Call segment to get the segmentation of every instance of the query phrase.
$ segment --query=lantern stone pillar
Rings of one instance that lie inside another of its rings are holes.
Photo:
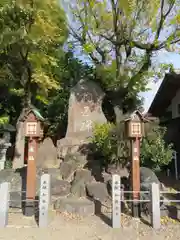
[[[15,131],[15,129],[12,125],[8,124],[3,125],[0,129],[0,133],[2,134],[2,137],[0,139],[0,170],[3,170],[5,167],[5,163],[7,159],[6,158],[6,154],[9,147],[11,147],[12,144],[10,142],[10,136],[11,138],[10,133],[14,131]]]
[[[1,144],[0,142],[0,170],[3,170],[5,167],[6,158],[6,154],[8,149],[11,145],[11,143],[3,143]]]

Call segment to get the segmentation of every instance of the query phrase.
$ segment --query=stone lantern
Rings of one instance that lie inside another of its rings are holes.
[[[15,131],[15,129],[12,125],[8,124],[7,124],[0,126],[0,136],[1,134],[0,141],[0,170],[3,170],[5,166],[6,158],[6,154],[9,147],[11,147],[10,138],[10,133]]]

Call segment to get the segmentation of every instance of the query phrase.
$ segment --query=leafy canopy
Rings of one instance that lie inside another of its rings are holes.
[[[59,84],[54,73],[54,69],[58,67],[57,63],[59,54],[59,50],[63,45],[67,37],[66,19],[64,13],[59,4],[56,0],[31,0],[27,1],[23,0],[3,0],[0,4],[0,30],[1,34],[0,41],[0,82],[3,84],[7,84],[11,87],[11,91],[15,94],[22,95],[25,99],[25,101],[30,101],[30,93],[34,91],[39,94],[39,98],[46,96],[49,90],[59,88]]]
[[[159,69],[154,62],[154,58],[161,50],[165,50],[175,52],[179,52],[180,48],[180,4],[179,0],[103,0],[89,0],[85,1],[81,0],[74,0],[69,3],[72,17],[69,28],[73,37],[73,43],[80,47],[84,53],[89,57],[96,67],[97,72],[97,76],[101,76],[104,85],[111,90],[119,90],[118,94],[121,99],[127,98],[147,89],[147,83],[150,77],[158,77],[161,72],[169,67],[165,64],[162,64]]]

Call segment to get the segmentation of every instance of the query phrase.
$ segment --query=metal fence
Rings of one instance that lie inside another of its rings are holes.
[[[38,215],[38,223],[39,227],[47,227],[48,223],[48,216],[50,201],[50,175],[48,174],[44,174],[41,176],[40,187],[40,193],[39,200],[28,200],[30,199],[20,200],[26,204],[25,208],[26,207],[28,206],[28,203],[38,203],[37,207]],[[10,190],[10,183],[6,182],[0,184],[0,195],[1,199],[0,206],[0,228],[3,228],[7,226],[8,224],[8,217],[10,201],[11,202],[16,200],[10,200],[10,193],[12,193]]]
[[[38,223],[39,227],[48,227],[48,215],[50,202],[51,198],[50,189],[50,174],[43,174],[41,177],[40,185],[40,189],[39,200],[32,200],[37,203],[38,219]],[[121,179],[119,175],[113,175],[112,178],[112,228],[121,228],[121,202],[133,202],[133,199],[125,199],[123,194],[129,193],[133,193],[133,191],[125,191],[121,189]],[[150,200],[138,200],[139,202],[144,203],[150,203],[150,208],[151,224],[154,229],[159,229],[161,226],[161,215],[160,204],[161,200],[160,197],[161,191],[160,193],[159,185],[152,182],[150,191],[141,191],[140,193],[150,193]],[[10,200],[10,183],[6,182],[0,184],[0,228],[5,228],[8,224],[8,219],[10,201],[11,202],[16,200]],[[175,203],[180,202],[180,200],[163,200],[163,202],[173,202]],[[29,200],[26,199],[21,201],[27,204]],[[163,192],[164,193],[171,193],[169,192]]]
[[[161,194],[171,194],[170,192],[160,191],[159,186],[159,184],[153,183],[151,185],[150,191],[140,191],[139,194],[145,193],[150,195],[148,196],[150,196],[149,200],[145,200],[139,199],[141,200],[134,200],[139,202],[140,203],[148,203],[150,207],[151,225],[154,229],[159,229],[161,226],[161,213],[160,204],[161,202],[166,203],[179,203],[180,201],[180,200],[175,200],[165,199],[161,200],[160,195]],[[121,203],[124,202],[129,202],[133,203],[134,199],[125,199],[124,196],[125,193],[135,193],[132,191],[123,191],[121,188],[121,179],[119,175],[113,175],[112,178],[112,227],[115,228],[120,228],[121,226]]]

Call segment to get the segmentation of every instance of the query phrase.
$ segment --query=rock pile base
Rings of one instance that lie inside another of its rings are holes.
[[[68,198],[67,198],[63,199],[61,199],[57,200],[55,204],[54,203],[54,208],[58,211],[62,213],[74,214],[82,217],[86,217],[89,216],[94,215],[95,211],[95,209],[94,202],[87,199]]]

